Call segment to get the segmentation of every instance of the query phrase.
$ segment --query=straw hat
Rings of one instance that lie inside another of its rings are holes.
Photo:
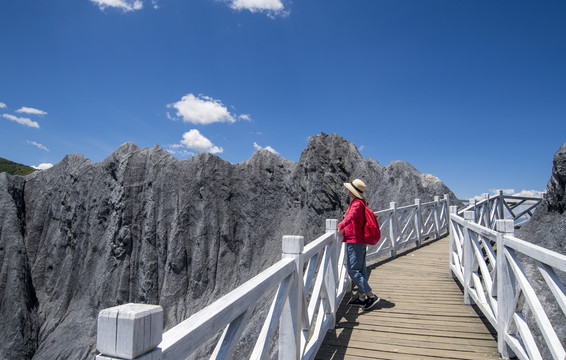
[[[366,187],[365,183],[361,180],[360,179],[356,179],[351,182],[347,182],[343,185],[357,197],[357,198],[364,199],[363,194],[364,190],[365,191]]]

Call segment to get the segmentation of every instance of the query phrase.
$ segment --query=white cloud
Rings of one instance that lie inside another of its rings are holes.
[[[286,10],[281,0],[230,0],[230,7],[235,10],[241,11],[242,10],[247,10],[253,13],[259,12],[260,13],[266,13],[269,17],[280,16],[285,16],[289,14],[289,10]]]
[[[181,157],[190,157],[195,155],[195,153],[187,150],[185,149],[178,150],[174,149],[166,149],[169,153],[173,155],[177,155]]]
[[[8,106],[4,103],[0,102],[0,109],[6,108]]]
[[[504,195],[511,195],[515,193],[515,189],[489,189],[490,192],[494,194],[499,194],[499,191],[502,191]]]
[[[27,140],[26,143],[37,147],[38,148],[45,151],[49,151],[49,149],[43,145],[34,141]]]
[[[279,153],[273,148],[271,146],[267,146],[263,147],[259,145],[255,142],[254,141],[253,145],[256,150],[259,150],[264,149],[273,153],[274,154],[279,155]]]
[[[181,141],[181,145],[187,148],[200,152],[208,152],[214,154],[223,152],[222,148],[214,145],[209,139],[204,136],[196,129],[193,129],[188,132],[185,132]]]
[[[37,166],[31,166],[35,169],[40,170],[45,170],[50,168],[54,165],[50,163],[42,163]]]
[[[534,197],[541,198],[544,196],[545,192],[546,191],[528,190],[522,190],[519,192],[512,195],[526,197]]]
[[[13,115],[7,114],[6,114],[1,115],[5,118],[18,123],[22,125],[29,126],[27,127],[39,128],[39,124],[36,122],[28,118],[18,117]]]
[[[18,113],[24,113],[32,115],[47,115],[47,112],[38,109],[26,107],[22,107],[19,109],[15,111]]]
[[[251,121],[251,116],[248,114],[242,114],[237,117],[241,120],[250,121]]]
[[[182,118],[186,122],[205,125],[220,122],[234,123],[236,121],[234,117],[222,103],[220,100],[217,100],[207,96],[200,95],[197,97],[190,93],[189,93],[176,103],[167,105],[168,108],[174,108],[178,111],[176,115]],[[171,117],[168,113],[168,117],[171,118]]]
[[[129,11],[140,10],[143,8],[143,4],[142,0],[89,0],[96,4],[102,10],[104,10],[108,7],[118,8],[123,10],[127,12]],[[154,5],[155,7],[155,2]]]

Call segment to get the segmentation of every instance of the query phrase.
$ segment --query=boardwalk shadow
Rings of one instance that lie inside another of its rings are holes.
[[[365,312],[361,310],[360,306],[349,305],[348,302],[354,294],[349,292],[345,297],[340,306],[337,313],[336,327],[328,332],[320,349],[315,359],[320,360],[341,360],[345,359],[348,346],[355,330],[361,324],[358,320],[360,316],[365,316],[371,312],[380,311],[385,311],[395,307],[396,304],[384,298],[369,311]],[[408,248],[404,249],[394,258],[384,257],[373,261],[367,264],[368,276],[371,280],[373,271],[382,265],[411,254],[417,250],[435,243],[437,239],[424,242],[419,248]]]
[[[348,302],[354,295],[351,293],[346,295],[339,308],[337,314],[336,327],[328,332],[323,343],[328,345],[323,345],[319,351],[315,359],[322,360],[343,360],[346,354],[346,350],[351,339],[355,328],[360,324],[358,320],[359,316],[365,316],[374,311],[378,311],[395,307],[395,303],[382,298],[370,311],[363,311],[360,306],[353,305],[349,305]]]

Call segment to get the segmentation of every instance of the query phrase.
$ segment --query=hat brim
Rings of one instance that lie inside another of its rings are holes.
[[[360,199],[364,199],[363,194],[362,194],[357,190],[353,187],[351,183],[344,183],[344,186],[355,196]]]

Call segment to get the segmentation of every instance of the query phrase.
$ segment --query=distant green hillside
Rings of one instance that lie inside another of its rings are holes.
[[[0,173],[5,172],[12,175],[19,175],[24,176],[29,174],[35,171],[35,169],[31,167],[13,162],[9,160],[0,157]]]

